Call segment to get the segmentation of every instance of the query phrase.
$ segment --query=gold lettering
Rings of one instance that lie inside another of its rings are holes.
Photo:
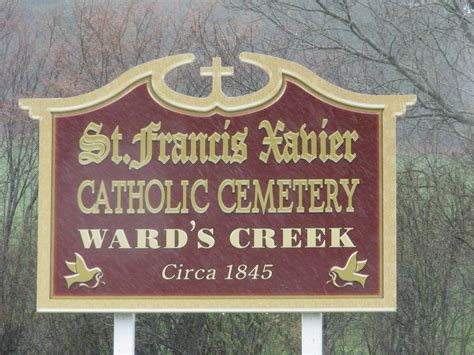
[[[203,214],[204,213],[208,210],[209,206],[209,202],[202,207],[197,204],[196,193],[196,192],[199,187],[203,187],[204,189],[204,193],[207,194],[208,192],[208,180],[206,179],[199,179],[192,185],[191,192],[191,205],[193,209],[195,212]]]
[[[291,186],[291,182],[293,181],[286,179],[279,179],[278,178],[277,183],[279,190],[279,203],[278,212],[281,213],[291,213],[293,207],[293,203],[292,201],[289,205],[285,205],[285,202],[289,200],[289,189]]]
[[[282,228],[282,248],[300,248],[301,246],[301,228]]]
[[[120,156],[119,151],[119,143],[122,139],[122,135],[120,132],[119,126],[117,126],[113,132],[111,136],[112,144],[112,160],[115,164],[119,164],[122,160],[122,156]]]
[[[247,146],[245,142],[245,140],[248,134],[248,129],[246,126],[243,131],[244,132],[238,132],[234,135],[232,136],[231,141],[233,155],[230,161],[232,163],[243,163],[247,158]]]
[[[91,163],[95,163],[97,164],[103,161],[108,155],[110,151],[110,140],[106,135],[100,134],[103,124],[99,124],[92,122],[90,122],[85,129],[83,134],[80,139],[79,144],[81,151],[79,154],[79,163],[82,165],[87,165]],[[94,134],[90,134],[91,131]]]
[[[137,235],[137,249],[145,249],[149,248],[153,249],[157,249],[160,247],[157,239],[158,235],[159,234],[157,230],[153,229],[136,229]]]
[[[214,230],[213,228],[207,229],[208,228],[203,228],[198,231],[198,249],[209,249],[213,247],[215,243],[214,237],[213,236]]]
[[[103,205],[105,207],[104,212],[106,214],[112,214],[113,210],[111,209],[110,204],[108,198],[107,191],[103,180],[102,180],[99,188],[98,195],[95,206],[96,206],[96,209],[99,209],[99,206]]]
[[[231,232],[230,237],[229,235],[229,240],[232,246],[238,249],[242,249],[247,247],[250,245],[250,241],[246,242],[248,243],[244,245],[241,244],[240,239],[240,233],[245,231],[248,237],[250,230],[249,228],[237,228]]]
[[[209,156],[208,160],[211,162],[215,164],[219,162],[221,158],[221,156],[216,154],[216,144],[219,143],[221,139],[220,135],[216,132],[214,132],[209,138]]]
[[[177,133],[173,135],[174,144],[171,155],[174,164],[180,163],[184,164],[188,161],[187,150],[186,151],[187,145],[187,134]],[[160,160],[163,164],[168,160],[161,155],[163,151],[160,147]]]
[[[261,142],[266,147],[266,151],[260,152],[259,159],[267,164],[272,156],[276,163],[286,162],[297,162],[302,159],[309,163],[318,158],[322,162],[331,161],[336,163],[344,158],[350,163],[356,158],[356,154],[352,150],[352,143],[358,140],[359,137],[356,131],[351,132],[347,131],[341,132],[337,130],[329,134],[325,130],[329,120],[324,117],[321,122],[321,131],[318,133],[314,131],[306,131],[307,125],[303,124],[298,131],[285,131],[285,124],[279,120],[273,128],[268,120],[264,120],[259,124],[259,129],[265,129],[266,135]]]
[[[342,211],[342,206],[339,205],[337,197],[338,195],[338,183],[333,179],[325,179],[325,180],[327,195],[326,201],[327,203],[326,207],[325,212],[333,212],[333,210],[331,206],[331,200],[334,206],[334,210],[338,213]]]
[[[151,161],[152,157],[152,143],[158,136],[156,132],[161,128],[161,122],[157,123],[152,122],[146,127],[141,129],[139,133],[135,135],[132,141],[133,145],[138,142],[140,143],[140,161],[132,160],[129,165],[129,169],[139,169],[146,165]]]
[[[121,214],[123,213],[122,202],[122,192],[125,192],[127,189],[126,181],[112,181],[112,191],[113,193],[115,189],[117,190],[116,195],[116,207],[114,211],[115,214]]]
[[[356,153],[352,153],[352,142],[356,142],[358,140],[359,136],[357,132],[355,131],[350,132],[346,131],[343,136],[345,141],[345,152],[344,156],[345,158],[348,162],[352,162],[356,157]]]
[[[172,199],[171,192],[172,188],[174,184],[172,180],[165,180],[166,196],[166,203],[165,214],[180,214],[181,202],[177,202],[179,203],[174,207],[171,206]]]
[[[123,229],[117,229],[112,240],[109,245],[108,249],[113,249],[115,244],[118,244],[120,250],[121,249],[130,249],[130,245],[129,244],[125,233]]]
[[[271,125],[268,120],[263,120],[259,125],[258,129],[265,129],[267,136],[263,139],[262,143],[268,146],[267,152],[261,152],[259,158],[263,162],[267,163],[271,154],[273,153],[276,162],[279,163],[282,161],[282,156],[278,148],[278,147],[283,141],[283,137],[277,137],[277,134],[285,129],[285,124],[279,120],[278,120],[274,130],[273,130]]]
[[[302,146],[301,158],[309,163],[313,161],[317,156],[317,143],[316,134],[313,130],[308,134],[306,131],[306,124],[303,124],[300,129],[300,134],[302,142],[301,146]]]
[[[154,214],[158,213],[163,209],[165,200],[165,193],[163,185],[160,180],[155,179],[151,180],[150,180],[146,186],[145,190],[145,194],[144,198],[145,204],[147,210]],[[159,191],[159,202],[157,206],[155,207],[152,206],[150,200],[150,191],[153,186],[157,187]]]
[[[144,191],[145,181],[141,180],[136,181],[131,180],[127,181],[127,185],[129,200],[127,214],[135,214],[133,213],[141,214],[145,214],[144,206],[143,189]],[[134,205],[134,200],[138,200],[138,208],[135,212]],[[138,191],[134,191],[135,184],[138,188]]]
[[[247,204],[247,206],[243,206],[243,202],[247,201],[247,191],[250,185],[250,181],[248,180],[235,180],[236,191],[237,207],[235,211],[237,213],[249,213],[251,210],[251,203]]]
[[[351,179],[351,183],[352,185],[350,189],[349,186],[349,180],[347,179],[340,179],[339,183],[341,184],[347,196],[347,203],[346,212],[354,212],[353,203],[353,196],[357,187],[360,183],[360,179]]]
[[[321,205],[317,206],[315,204],[315,200],[319,200],[320,198],[320,188],[322,187],[323,183],[322,179],[310,179],[309,178],[308,183],[310,186],[310,205],[309,212],[312,213],[319,213],[324,211],[325,202],[323,201],[322,200]]]
[[[221,183],[218,190],[218,204],[221,210],[225,213],[233,213],[236,207],[236,203],[235,203],[231,206],[230,207],[225,205],[223,196],[224,190],[226,187],[230,187],[232,193],[235,193],[235,187],[234,180],[228,179],[224,179]]]
[[[276,248],[276,245],[274,240],[275,232],[273,229],[267,228],[254,228],[253,231],[254,243],[252,247],[253,248]]]
[[[340,132],[336,131],[330,135],[329,138],[330,150],[329,159],[334,162],[338,162],[342,159],[343,155],[343,154],[339,153],[338,155],[337,150],[343,145],[344,141],[343,138]]]
[[[308,185],[307,180],[303,179],[296,179],[294,180],[293,181],[293,189],[297,188],[298,200],[296,212],[299,213],[304,213],[303,198],[303,187],[305,192],[306,191],[308,190]]]
[[[325,240],[321,240],[325,235],[326,229],[324,228],[306,228],[307,239],[306,243],[306,247],[309,248],[324,248],[326,244]]]
[[[95,203],[90,207],[86,207],[83,202],[82,195],[85,188],[88,187],[91,189],[91,193],[94,194],[95,184],[96,183],[92,180],[84,180],[80,185],[78,189],[77,196],[77,202],[79,207],[81,211],[82,212],[86,214],[95,214],[99,213],[99,211]]]
[[[260,185],[259,180],[253,180],[253,184],[255,189],[254,197],[254,201],[252,211],[252,213],[259,213],[261,210],[262,214],[269,213],[273,213],[277,212],[275,206],[274,207],[273,187],[275,183],[275,180],[268,180],[266,191],[264,197]],[[268,203],[269,207],[266,207]]]
[[[353,248],[355,246],[350,238],[348,234],[350,231],[354,229],[355,228],[345,228],[345,230],[343,234],[341,236],[341,232],[342,228],[331,228],[331,243],[330,247],[332,248],[349,247]]]

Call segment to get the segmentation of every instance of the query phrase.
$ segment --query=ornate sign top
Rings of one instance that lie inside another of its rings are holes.
[[[191,97],[170,89],[164,79],[170,71],[195,59],[191,53],[158,59],[131,69],[109,84],[90,93],[69,98],[20,100],[20,107],[29,110],[31,118],[40,119],[40,174],[38,273],[38,311],[161,311],[269,311],[394,310],[396,305],[395,118],[416,101],[416,96],[375,96],[350,92],[330,84],[296,63],[255,53],[241,53],[240,60],[265,70],[269,78],[266,86],[255,92],[237,97],[226,96],[222,90],[221,77],[233,75],[233,68],[224,66],[219,58],[213,58],[211,67],[201,67],[200,75],[211,77],[213,86],[208,98]]]
[[[265,55],[253,53],[241,53],[240,60],[244,63],[255,65],[265,71],[269,78],[267,85],[263,88],[253,93],[236,97],[228,97],[222,92],[220,83],[222,76],[233,75],[233,67],[221,67],[221,58],[214,58],[212,67],[201,68],[201,75],[213,77],[213,88],[211,94],[207,97],[201,98],[189,96],[175,91],[168,87],[164,79],[169,72],[180,66],[192,63],[195,59],[194,54],[182,54],[159,59],[134,67],[109,84],[95,91],[74,97],[57,99],[21,99],[19,103],[21,108],[30,110],[30,117],[37,119],[44,117],[50,117],[52,113],[69,113],[81,110],[95,108],[112,102],[138,84],[148,82],[150,94],[161,104],[170,109],[195,115],[208,116],[217,113],[227,116],[234,116],[240,113],[257,110],[277,100],[283,91],[285,83],[288,80],[301,84],[307,88],[334,103],[360,109],[376,109],[389,110],[392,117],[403,115],[407,106],[413,105],[416,101],[416,95],[370,95],[352,92],[338,87],[322,79],[308,69],[296,63],[282,59]]]

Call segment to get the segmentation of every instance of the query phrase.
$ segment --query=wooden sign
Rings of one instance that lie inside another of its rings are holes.
[[[394,310],[396,306],[396,243],[395,118],[417,99],[413,96],[372,96],[350,92],[329,84],[304,67],[282,59],[244,52],[240,61],[262,68],[269,76],[268,84],[259,91],[239,97],[227,97],[221,90],[221,77],[233,75],[233,67],[223,67],[220,58],[214,58],[211,67],[201,68],[201,75],[212,77],[212,93],[206,98],[191,97],[171,90],[163,80],[168,72],[195,59],[191,53],[163,58],[133,68],[109,84],[91,93],[65,99],[21,99],[20,106],[40,121],[40,164],[38,276],[38,311],[171,311],[266,311],[329,311]]]

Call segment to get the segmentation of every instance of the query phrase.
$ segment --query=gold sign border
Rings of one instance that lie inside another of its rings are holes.
[[[238,97],[227,97],[220,90],[213,90],[209,96],[204,98],[191,97],[171,90],[163,79],[170,71],[182,65],[192,63],[195,58],[193,54],[184,54],[158,59],[132,68],[110,83],[92,92],[69,98],[19,99],[20,108],[28,110],[31,118],[40,120],[39,173],[38,257],[37,278],[37,311],[42,312],[312,312],[369,311],[396,311],[396,142],[395,118],[404,114],[407,106],[415,104],[416,95],[370,95],[352,92],[331,84],[301,65],[283,59],[255,53],[242,53],[239,58],[242,62],[254,65],[265,71],[269,77],[267,85],[258,91]],[[381,235],[381,264],[382,286],[381,295],[371,296],[337,296],[333,297],[277,296],[168,297],[52,297],[50,290],[52,282],[52,262],[53,204],[54,120],[62,116],[93,111],[116,101],[141,84],[146,83],[150,94],[159,104],[171,110],[195,116],[208,116],[218,113],[230,117],[260,110],[278,100],[284,90],[287,81],[294,82],[315,96],[335,106],[361,112],[377,112],[381,118],[381,208],[382,212]]]

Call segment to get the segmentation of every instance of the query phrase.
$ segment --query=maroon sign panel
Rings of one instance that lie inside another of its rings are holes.
[[[141,85],[116,102],[95,111],[56,119],[54,129],[55,164],[54,171],[53,295],[163,296],[298,295],[376,295],[380,293],[380,193],[379,114],[362,113],[340,108],[322,101],[295,84],[288,83],[281,99],[261,111],[230,117],[215,114],[209,117],[196,117],[171,111],[161,106],[149,95],[146,84]],[[91,270],[84,276],[71,268],[71,263]]]

